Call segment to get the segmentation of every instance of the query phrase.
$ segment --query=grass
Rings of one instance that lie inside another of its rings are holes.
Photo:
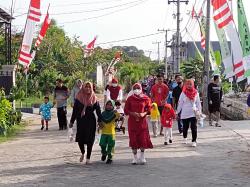
[[[32,96],[34,97],[29,97],[24,99],[22,102],[22,107],[24,107],[28,108],[32,107],[33,104],[42,104],[44,102],[44,98],[42,97],[40,98],[36,97]],[[16,108],[21,108],[21,105],[20,100],[17,100],[16,103]],[[50,98],[50,102],[53,102],[52,95]]]
[[[19,125],[13,125],[8,131],[6,136],[2,135],[0,135],[0,143],[6,142],[6,141],[14,139],[18,133],[22,132],[25,128],[26,125],[23,123]]]

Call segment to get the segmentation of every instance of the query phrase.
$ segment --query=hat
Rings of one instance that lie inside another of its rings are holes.
[[[113,78],[112,81],[112,83],[118,83],[118,80],[115,78]]]

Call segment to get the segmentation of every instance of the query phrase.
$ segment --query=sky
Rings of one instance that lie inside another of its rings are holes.
[[[140,49],[144,50],[146,56],[148,56],[151,50],[151,59],[157,59],[157,45],[152,43],[160,40],[160,55],[162,60],[165,53],[164,47],[165,39],[165,33],[154,35],[133,40],[129,40],[121,42],[114,42],[106,44],[101,44],[103,43],[152,34],[157,33],[159,29],[169,29],[168,36],[169,40],[176,29],[176,20],[174,15],[176,15],[176,6],[174,3],[168,4],[168,0],[69,0],[41,0],[42,21],[44,19],[49,3],[50,5],[49,10],[51,17],[57,21],[58,25],[64,29],[69,37],[77,36],[85,44],[89,42],[97,35],[98,37],[96,43],[103,48],[109,48],[118,45],[135,46]],[[184,3],[181,4],[181,33],[184,41],[190,41],[191,38],[184,28],[187,28],[195,40],[199,41],[200,37],[198,24],[195,20],[190,18],[190,13],[194,5],[196,11],[198,12],[204,0],[189,0],[188,6]],[[15,4],[13,16],[17,18],[13,21],[14,30],[23,30],[27,15],[30,0],[13,0]],[[10,9],[12,0],[5,0],[1,0],[0,7],[1,8],[10,13]],[[211,40],[217,40],[217,38],[213,25],[211,25]],[[236,0],[233,0],[233,9],[235,17],[237,13],[236,8]],[[245,8],[250,6],[250,0],[243,0]],[[250,18],[250,13],[246,13],[249,21]],[[169,50],[167,54],[171,54]]]

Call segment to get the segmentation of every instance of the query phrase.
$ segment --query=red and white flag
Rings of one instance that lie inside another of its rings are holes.
[[[234,23],[233,16],[228,3],[227,0],[212,0],[213,12],[213,18],[218,27],[218,29],[223,29],[225,32],[228,38],[231,42],[231,46],[233,46],[233,48],[232,52],[233,56],[234,72],[237,78],[237,82],[239,82],[245,79],[244,76],[244,72],[245,72],[243,64],[243,54],[241,45],[237,30]]]
[[[47,11],[47,14],[45,18],[39,34],[37,40],[35,44],[35,47],[39,47],[39,46],[41,43],[44,37],[45,36],[48,29],[50,25],[51,21],[50,17],[49,19],[49,14]]]
[[[195,12],[194,6],[193,6],[191,14],[191,15],[193,19],[196,13]]]
[[[18,60],[19,64],[21,64],[25,67],[29,66],[33,58],[31,54],[30,53],[34,36],[35,32],[36,23],[40,22],[41,13],[40,10],[40,0],[31,0],[28,14],[26,24],[23,38],[22,45],[19,52],[19,56]]]
[[[95,36],[95,38],[85,47],[84,52],[84,56],[85,58],[91,56],[92,53],[94,49],[95,42],[97,38],[97,36]]]
[[[198,17],[202,17],[203,16],[203,12],[202,8],[201,8],[198,14]]]

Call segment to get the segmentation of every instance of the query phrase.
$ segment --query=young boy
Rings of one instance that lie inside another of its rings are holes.
[[[116,101],[115,104],[116,109],[115,110],[120,114],[120,118],[116,120],[116,131],[120,132],[120,131],[124,132],[122,133],[125,134],[125,127],[123,127],[124,121],[125,123],[124,111],[121,105],[121,102],[120,101]]]
[[[102,113],[102,123],[99,124],[99,125],[101,129],[101,137],[99,145],[100,145],[102,154],[101,160],[104,161],[105,161],[107,157],[108,155],[108,160],[107,158],[106,164],[111,164],[112,162],[113,153],[115,144],[115,128],[116,122],[115,122],[120,116],[120,114],[114,110],[115,105],[114,101],[110,100],[106,103],[105,107],[105,111],[103,112]]]
[[[158,126],[160,117],[160,113],[158,109],[158,107],[156,103],[152,103],[152,107],[150,113],[150,120],[152,125],[153,133],[154,137],[157,137],[158,131],[157,133],[158,129]]]
[[[49,97],[44,97],[44,102],[40,107],[39,111],[39,115],[42,114],[41,125],[42,125],[41,130],[45,129],[44,128],[44,121],[46,124],[46,132],[48,129],[48,121],[52,120],[51,119],[51,108],[53,108],[53,103],[52,105],[49,101]]]

